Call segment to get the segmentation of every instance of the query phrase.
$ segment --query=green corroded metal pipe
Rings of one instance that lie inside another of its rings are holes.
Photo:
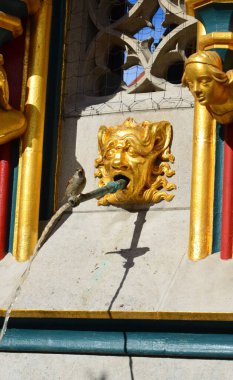
[[[81,194],[80,196],[74,196],[69,198],[68,201],[71,206],[74,207],[78,206],[81,203],[89,200],[95,198],[100,198],[107,194],[111,193],[112,194],[118,191],[118,190],[122,190],[127,187],[128,181],[124,179],[120,179],[116,181],[107,182],[109,183],[105,186],[85,194]]]

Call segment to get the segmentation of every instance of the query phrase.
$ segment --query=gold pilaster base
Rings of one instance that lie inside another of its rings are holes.
[[[20,182],[18,186],[19,197],[18,208],[16,215],[15,232],[16,240],[14,247],[13,254],[17,260],[22,261],[28,260],[37,241],[38,233],[41,176],[42,166],[42,156],[45,112],[46,94],[48,67],[52,5],[52,0],[47,0],[42,2],[41,8],[32,19],[31,28],[29,63],[28,95],[25,110],[28,126],[27,131],[22,140],[21,161],[21,171]]]

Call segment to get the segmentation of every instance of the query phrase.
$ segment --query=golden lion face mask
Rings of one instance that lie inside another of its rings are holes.
[[[126,178],[128,182],[127,188],[116,193],[107,195],[99,201],[99,205],[106,205],[113,204],[117,205],[137,203],[156,203],[162,200],[170,201],[175,195],[169,194],[163,190],[171,190],[176,188],[174,184],[169,183],[166,178],[173,175],[174,171],[170,169],[169,162],[174,162],[174,157],[170,152],[170,147],[172,135],[172,128],[169,122],[164,121],[153,123],[146,121],[138,125],[133,119],[129,118],[123,124],[111,127],[101,126],[98,135],[98,144],[99,150],[98,157],[95,162],[95,166],[98,170],[94,175],[100,179],[99,184],[100,187],[105,186],[108,182],[122,178]]]

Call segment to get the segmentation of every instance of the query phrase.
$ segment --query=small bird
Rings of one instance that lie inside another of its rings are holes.
[[[73,196],[77,196],[77,195],[81,194],[85,187],[86,183],[85,171],[84,170],[80,163],[78,161],[76,170],[74,174],[70,179],[66,188],[65,195],[68,199]]]

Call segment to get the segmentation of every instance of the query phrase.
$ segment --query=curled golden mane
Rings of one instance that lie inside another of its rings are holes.
[[[127,118],[123,124],[108,127],[104,126],[100,127],[98,135],[98,156],[95,162],[96,171],[95,176],[99,178],[99,187],[105,186],[108,182],[121,176],[126,177],[129,181],[127,188],[114,194],[107,195],[99,201],[99,205],[139,203],[156,203],[162,200],[170,201],[175,195],[166,193],[176,188],[174,184],[169,182],[167,178],[172,176],[176,173],[170,167],[170,163],[174,163],[174,156],[170,153],[170,148],[172,137],[172,127],[168,121],[155,122],[143,121],[145,122],[138,124],[131,118]]]

